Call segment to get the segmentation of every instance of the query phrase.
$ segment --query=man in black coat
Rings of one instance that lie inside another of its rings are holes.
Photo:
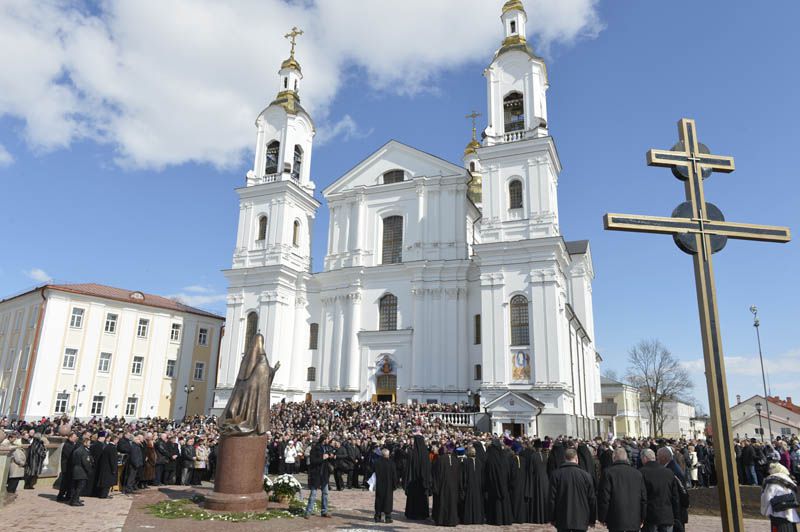
[[[381,522],[384,516],[386,523],[392,523],[393,499],[394,490],[397,483],[396,468],[395,464],[390,459],[390,453],[388,449],[383,449],[381,458],[374,462],[375,486],[375,503],[374,507],[375,513],[375,522]]]
[[[164,477],[163,484],[176,484],[176,476],[178,473],[178,462],[180,454],[177,437],[173,435],[164,447],[166,447],[168,460],[164,468]]]
[[[170,454],[167,447],[168,443],[167,434],[163,432],[155,439],[154,448],[156,454],[155,471],[155,476],[154,485],[159,486],[167,483],[166,476],[166,467],[170,460]]]
[[[80,499],[81,494],[87,481],[91,476],[93,471],[93,467],[88,448],[91,441],[87,438],[80,442],[71,454],[69,465],[72,475],[72,489],[70,501],[70,506],[83,506],[84,504]]]
[[[510,472],[508,459],[503,453],[499,440],[494,440],[486,451],[485,474],[484,486],[486,503],[485,508],[487,523],[491,525],[511,525],[513,521],[513,513],[509,489]]]
[[[645,525],[642,529],[648,532],[668,532],[672,530],[676,518],[679,514],[679,502],[676,483],[673,472],[657,462],[654,452],[650,449],[644,449],[641,454],[643,465],[640,471],[644,480],[647,492],[647,508],[645,516]]]
[[[71,468],[69,467],[71,455],[76,447],[78,438],[76,433],[70,433],[67,440],[62,444],[60,463],[60,469],[61,475],[59,492],[56,500],[59,502],[65,502],[70,499],[72,480],[72,475]]]
[[[620,446],[613,453],[613,463],[605,468],[601,477],[597,494],[598,506],[598,520],[605,524],[611,532],[631,532],[640,530],[646,518],[647,504],[647,492],[642,474],[630,465],[627,455],[627,451]]]
[[[512,453],[509,454],[509,493],[511,500],[513,523],[525,523],[527,515],[527,507],[525,503],[525,489],[527,473],[527,464],[521,455],[522,447],[518,442],[514,442],[512,446]]]
[[[543,524],[550,522],[549,507],[549,479],[547,473],[546,466],[541,452],[542,444],[540,440],[534,441],[534,448],[526,451],[526,460],[527,466],[525,492],[525,500],[527,508],[526,517],[526,522],[531,523]]]
[[[87,482],[83,495],[90,496],[99,496],[99,491],[97,487],[97,477],[96,479],[97,470],[96,466],[98,463],[103,450],[106,444],[106,439],[107,433],[104,431],[100,431],[97,436],[97,440],[92,442],[89,447],[89,451],[92,461],[95,466],[91,475]]]
[[[558,469],[554,471],[550,479],[550,510],[554,525],[559,532],[586,531],[589,526],[594,526],[596,519],[596,503],[594,483],[593,478],[585,471],[579,467],[578,453],[575,449],[569,448],[564,453],[565,461]]]
[[[137,480],[144,465],[144,456],[138,440],[141,436],[135,435],[132,440],[127,438],[129,451],[125,474],[125,484],[124,493],[131,494],[138,489]],[[117,447],[121,450],[121,445]]]
[[[433,471],[432,475],[434,504],[433,518],[436,525],[441,526],[456,526],[459,522],[458,507],[461,478],[460,463],[458,458],[454,457],[450,449],[445,446],[445,452],[439,456],[433,466]]]
[[[483,487],[484,463],[477,458],[477,452],[474,446],[467,449],[467,457],[462,465],[461,495],[460,508],[460,522],[463,524],[484,524],[485,520],[484,507],[484,492]]]
[[[309,497],[304,516],[307,519],[313,512],[315,504],[317,491],[321,491],[322,506],[321,511],[322,517],[330,517],[328,510],[328,495],[330,471],[330,463],[333,459],[334,449],[328,445],[327,437],[324,434],[319,436],[318,440],[312,447],[310,455],[308,478]]]
[[[102,499],[106,499],[110,498],[109,494],[110,488],[117,484],[118,474],[118,453],[117,448],[118,436],[112,434],[109,438],[109,440],[104,446],[95,465],[97,483],[98,497]]]
[[[349,474],[350,476],[354,464],[346,442],[344,446],[340,442],[336,441],[334,444],[335,452],[335,468],[334,475],[337,491],[341,491],[346,485],[342,477],[343,474]]]
[[[186,444],[182,446],[181,454],[182,466],[180,484],[183,485],[190,485],[196,451],[194,444],[194,438],[191,437],[186,440]]]
[[[345,445],[352,465],[348,471],[347,480],[347,488],[358,488],[359,483],[358,482],[359,474],[361,463],[361,454],[359,449],[352,437]]]
[[[405,476],[405,490],[406,498],[405,515],[407,519],[416,520],[426,520],[430,514],[428,498],[432,485],[431,463],[428,454],[428,448],[422,435],[417,433],[413,437],[413,446],[407,464],[407,468]]]

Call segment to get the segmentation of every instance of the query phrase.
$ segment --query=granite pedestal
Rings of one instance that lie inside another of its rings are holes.
[[[205,509],[221,511],[266,511],[268,500],[267,495],[263,488],[263,474],[267,441],[266,436],[223,436],[218,448],[214,491],[205,498]]]

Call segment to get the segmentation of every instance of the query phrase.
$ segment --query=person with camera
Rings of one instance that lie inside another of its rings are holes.
[[[304,518],[308,519],[314,510],[316,499],[317,491],[321,492],[322,507],[321,512],[321,517],[331,517],[328,511],[328,498],[329,480],[332,463],[335,458],[335,450],[330,446],[326,435],[321,434],[316,443],[312,446],[310,454],[310,461],[308,475],[308,487],[310,491],[305,513]]]

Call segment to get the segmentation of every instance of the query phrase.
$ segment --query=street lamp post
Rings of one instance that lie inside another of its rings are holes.
[[[758,402],[754,404],[757,411],[759,423],[759,427],[761,436],[761,441],[763,444],[764,440],[764,434],[763,427],[761,419],[762,403]]]
[[[185,412],[184,416],[188,416],[189,397],[191,393],[195,391],[195,386],[193,385],[184,385],[184,392],[185,390],[187,396]]]
[[[769,441],[773,441],[773,435],[771,425],[771,416],[765,376],[764,365],[760,339],[760,321],[757,315],[758,310],[756,306],[752,304],[750,311],[754,317],[754,326],[756,331],[759,354],[762,376],[762,382],[764,390],[764,398],[765,396],[767,414],[768,428],[770,432]],[[762,432],[762,440],[763,438],[763,430]]]
[[[76,393],[76,397],[74,409],[74,416],[72,417],[77,417],[78,410],[79,404],[79,397],[81,392],[85,391],[86,387],[85,383],[79,387],[77,384],[73,384],[73,389]]]

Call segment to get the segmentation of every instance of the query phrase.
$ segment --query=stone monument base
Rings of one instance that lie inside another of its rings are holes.
[[[217,454],[216,473],[214,491],[205,498],[205,508],[210,510],[225,511],[266,511],[268,498],[263,488],[263,474],[267,441],[266,436],[222,436]]]

